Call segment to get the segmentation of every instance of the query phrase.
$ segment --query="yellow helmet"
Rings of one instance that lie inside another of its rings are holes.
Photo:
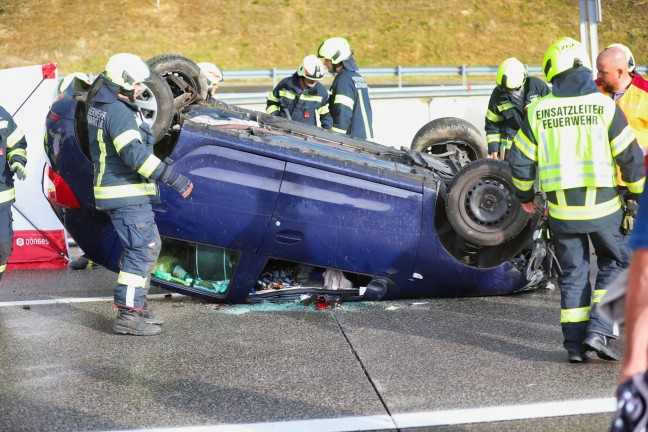
[[[628,70],[629,72],[633,72],[636,66],[633,54],[632,53],[627,46],[624,45],[619,43],[614,43],[610,45],[605,49],[616,47],[621,49],[625,54],[628,60]]]
[[[324,76],[324,66],[321,60],[317,56],[313,55],[307,55],[303,60],[297,71],[298,75],[315,81],[320,81]]]
[[[568,37],[563,37],[558,40],[547,49],[543,62],[543,71],[548,82],[552,82],[555,76],[563,72],[573,68],[585,67],[591,71],[592,68],[590,59],[585,48],[580,42]]]
[[[350,58],[353,54],[351,50],[348,42],[346,39],[339,37],[336,37],[325,40],[318,48],[318,57],[323,58],[327,60],[331,60],[334,65]]]
[[[504,60],[499,66],[496,80],[497,86],[501,89],[505,89],[514,90],[520,88],[525,82],[528,76],[526,68],[518,59],[512,57]]]
[[[127,53],[121,53],[112,56],[107,63],[105,73],[105,77],[110,81],[127,91],[133,90],[136,83],[140,83],[144,81],[149,77],[150,73],[148,66],[141,58],[135,55]]]

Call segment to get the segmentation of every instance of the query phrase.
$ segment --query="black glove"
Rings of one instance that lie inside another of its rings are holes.
[[[634,221],[637,214],[638,206],[637,202],[633,200],[628,200],[625,204],[623,220],[622,221],[621,231],[624,235],[628,235],[633,229],[634,225]]]
[[[183,198],[187,198],[191,193],[193,189],[193,184],[189,178],[181,174],[174,172],[170,172],[162,181],[169,186],[175,190],[180,193]]]

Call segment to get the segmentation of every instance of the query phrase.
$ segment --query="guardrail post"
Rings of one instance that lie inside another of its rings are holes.
[[[275,86],[276,88],[277,82],[277,70],[276,68],[272,68],[272,72],[273,86],[273,90]]]
[[[462,82],[462,86],[466,87],[466,67],[465,65],[461,65],[460,71],[461,71]]]
[[[398,65],[397,68],[398,84],[398,88],[402,88],[402,72],[401,65]]]

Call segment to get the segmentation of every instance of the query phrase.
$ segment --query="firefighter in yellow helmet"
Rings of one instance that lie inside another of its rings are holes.
[[[504,60],[499,67],[496,82],[496,86],[491,95],[489,102],[485,120],[485,128],[488,146],[489,158],[495,158],[504,157],[505,152],[509,150],[512,143],[513,138],[519,129],[525,116],[528,105],[538,98],[547,95],[550,91],[548,85],[543,81],[535,77],[529,77],[525,66],[516,58],[512,57]]]
[[[571,38],[561,38],[549,47],[543,60],[543,71],[548,81],[553,84],[551,93],[528,106],[528,114],[516,136],[508,159],[517,196],[526,212],[533,213],[534,187],[537,175],[540,189],[547,196],[549,224],[552,230],[552,239],[562,271],[558,278],[561,294],[561,327],[569,361],[573,363],[584,362],[594,350],[601,359],[620,360],[620,354],[610,341],[618,337],[618,330],[600,314],[596,307],[610,282],[629,264],[630,254],[625,236],[621,231],[623,203],[618,191],[616,170],[618,166],[630,193],[636,197],[642,192],[644,183],[643,155],[623,112],[612,99],[600,93],[592,78],[591,64],[583,44]],[[591,252],[596,252],[598,270],[594,288],[589,281]]]

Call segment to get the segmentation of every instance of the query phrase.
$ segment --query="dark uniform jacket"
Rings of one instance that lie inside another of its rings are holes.
[[[525,83],[518,92],[514,93],[503,92],[496,87],[493,91],[490,98],[485,123],[485,128],[488,145],[488,153],[499,152],[500,142],[505,139],[512,140],[519,129],[526,114],[526,107],[535,100],[550,93],[548,85],[543,81],[535,77],[528,77]]]
[[[346,134],[365,139],[373,139],[372,113],[367,84],[363,77],[355,70],[350,70],[346,67],[349,61],[345,61],[344,66],[336,75],[331,87],[331,97],[329,103],[330,112],[333,118],[333,123],[332,130],[337,132]],[[354,60],[350,63],[355,65]]]
[[[10,165],[17,162],[25,166],[27,162],[26,153],[27,144],[23,132],[18,128],[11,115],[2,107],[0,107],[0,206],[10,204],[15,201],[14,181],[13,177],[15,173],[10,170]]]
[[[317,82],[314,87],[303,90],[300,84],[300,77],[296,72],[295,74],[280,81],[267,98],[267,103],[266,112],[271,115],[285,117],[301,123],[317,126],[316,112],[319,114],[321,126],[326,129],[330,129],[333,122],[329,112],[328,100],[329,96],[327,89],[321,83]]]
[[[620,169],[623,179],[630,187],[639,188],[643,186],[644,173],[643,166],[643,154],[621,109],[615,104],[611,103],[615,111],[610,124],[606,126],[610,147],[616,147],[613,152],[614,162]],[[529,118],[525,117],[521,128],[516,136],[508,160],[511,170],[514,184],[534,184],[538,170],[537,162],[529,158],[522,147],[535,146],[540,153],[544,147],[541,137],[536,137],[530,125]],[[584,213],[594,206],[617,199],[619,192],[616,187],[575,187],[558,191],[547,192],[547,198],[550,204],[566,206],[580,207]],[[600,105],[610,100],[600,93],[593,81],[589,70],[572,70],[556,76],[552,89],[553,95],[558,98],[572,98],[571,104],[578,106],[579,96],[598,94],[603,100]],[[566,233],[586,233],[608,228],[620,220],[621,206],[612,214],[598,218],[586,217],[579,220],[553,219],[550,206],[550,225],[554,231]],[[530,202],[534,199],[535,191],[533,187],[527,190],[522,190],[516,185],[516,194],[522,203]],[[585,151],[586,147],[582,147],[583,163],[593,156]],[[564,193],[565,202],[558,203],[557,193]],[[560,141],[558,145],[576,145],[577,143]],[[561,125],[560,121],[566,120],[564,116],[556,118],[556,124]],[[582,137],[585,141],[596,138],[590,137]],[[551,121],[555,119],[547,118],[539,121]],[[544,100],[540,100],[535,103],[541,105]],[[574,116],[575,121],[582,117]],[[535,106],[529,110],[535,110]]]
[[[172,169],[153,154],[154,138],[148,125],[144,122],[139,108],[128,100],[117,96],[119,88],[111,83],[104,82],[90,103],[87,118],[90,144],[89,148],[94,165],[94,194],[97,208],[103,210],[114,209],[130,205],[154,203],[159,202],[159,192],[155,180],[165,180]]]

